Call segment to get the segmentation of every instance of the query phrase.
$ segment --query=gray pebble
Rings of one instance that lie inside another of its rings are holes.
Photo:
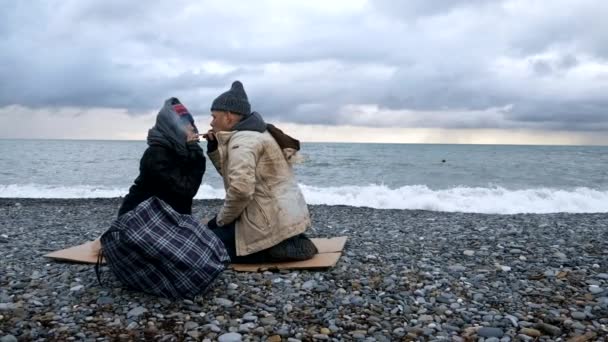
[[[574,324],[573,322],[572,328],[576,330],[581,330],[581,331],[586,329],[586,326],[580,322],[575,322]]]
[[[219,336],[218,341],[221,342],[238,342],[242,341],[242,336],[241,334],[232,332],[233,333],[227,333]]]
[[[210,331],[215,333],[219,333],[221,330],[221,328],[215,324],[207,324],[203,326],[203,329],[207,330],[205,331]]]
[[[604,289],[596,285],[592,285],[590,286],[589,287],[589,291],[593,294],[599,294],[605,291],[604,290]]]
[[[16,309],[16,305],[12,303],[0,303],[0,312],[13,310]]]
[[[243,322],[256,322],[258,321],[258,317],[254,315],[248,314],[247,314],[242,318]]]
[[[1,338],[0,337],[0,342],[18,342],[17,338],[15,336],[11,335],[6,335]]]
[[[508,319],[511,324],[515,327],[519,326],[518,325],[518,318],[512,315],[506,315],[505,318]]]
[[[483,327],[479,329],[478,334],[479,336],[484,337],[495,337],[500,338],[504,336],[504,332],[501,328],[489,327]]]
[[[82,292],[80,291],[84,290],[84,286],[82,285],[76,285],[78,286],[71,287],[70,290],[72,292]]]
[[[199,326],[199,324],[195,322],[189,321],[184,324],[184,330],[187,331],[194,330],[198,328]]]
[[[225,298],[214,298],[214,303],[221,306],[226,307],[231,307],[234,305],[233,301],[229,300]]]
[[[558,336],[562,334],[562,332],[560,328],[556,326],[549,324],[545,323],[541,323],[537,325],[538,329],[552,336]]]
[[[309,290],[313,288],[315,286],[315,282],[314,280],[311,280],[304,282],[301,287],[301,289],[305,290]]]
[[[127,314],[127,318],[137,318],[147,312],[149,311],[145,308],[141,306],[131,309]]]
[[[580,312],[576,311],[571,313],[571,317],[576,320],[585,320],[586,318],[586,314],[584,312]]]
[[[114,299],[111,297],[99,297],[97,300],[97,304],[100,305],[110,305],[114,304]]]
[[[448,270],[452,272],[462,272],[466,270],[466,267],[465,267],[461,265],[452,265],[448,267]]]
[[[246,334],[256,327],[254,323],[244,323],[239,326],[238,331],[240,333]]]

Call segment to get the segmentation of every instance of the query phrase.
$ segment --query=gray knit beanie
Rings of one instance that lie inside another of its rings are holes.
[[[234,81],[232,84],[231,89],[223,93],[214,100],[211,107],[211,111],[227,111],[246,116],[250,115],[251,111],[251,107],[244,89],[243,84],[239,81]]]

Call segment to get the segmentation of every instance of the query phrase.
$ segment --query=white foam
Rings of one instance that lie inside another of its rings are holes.
[[[65,198],[69,199],[80,198],[112,198],[124,196],[128,193],[128,188],[116,188],[84,185],[68,186],[38,185],[40,184],[18,184],[0,185],[0,198]],[[223,198],[225,193],[223,189],[216,189],[206,184],[202,184],[195,198],[202,199],[210,199]]]
[[[422,185],[408,186],[392,189],[382,185],[354,186],[322,188],[302,185],[303,190],[308,203],[317,204],[364,206],[386,209],[419,209],[437,211],[483,213],[503,214],[526,213],[551,213],[560,212],[577,213],[608,212],[608,191],[602,191],[586,188],[579,188],[572,190],[565,190],[544,188],[517,190],[508,190],[500,187],[483,188],[458,187],[442,190],[434,190]]]
[[[608,212],[608,192],[587,188],[579,188],[568,190],[545,188],[510,190],[499,187],[483,188],[458,187],[441,190],[433,190],[423,185],[407,186],[391,189],[383,185],[324,187],[301,185],[305,198],[309,204],[317,204],[362,206],[385,209],[419,209],[436,211],[507,214],[522,213],[551,213],[560,212],[577,213]],[[108,188],[93,186],[56,186],[30,184],[26,185],[0,185],[0,197],[11,198],[104,198],[124,196],[129,189]],[[215,199],[224,197],[224,190],[203,183],[195,199]]]

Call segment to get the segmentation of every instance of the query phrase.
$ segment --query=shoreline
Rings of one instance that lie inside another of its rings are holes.
[[[98,285],[93,266],[55,262],[41,257],[45,253],[94,239],[104,231],[115,216],[123,198],[78,199],[48,199],[0,198],[0,261],[0,338],[8,335],[27,340],[127,340],[131,339],[174,340],[213,340],[232,331],[246,341],[279,340],[354,340],[387,341],[404,339],[461,341],[482,338],[486,341],[541,340],[566,339],[579,336],[579,341],[603,341],[608,332],[608,213],[486,214],[321,205],[309,205],[314,228],[310,237],[350,236],[337,267],[324,271],[241,273],[227,271],[220,275],[208,293],[193,300],[166,300],[122,288],[104,266],[104,287]],[[194,217],[211,217],[220,207],[222,200],[194,200]]]

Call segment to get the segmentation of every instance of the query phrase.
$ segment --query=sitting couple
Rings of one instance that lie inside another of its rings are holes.
[[[294,175],[290,162],[300,143],[288,136],[272,125],[266,124],[259,113],[253,112],[241,82],[235,80],[230,89],[215,99],[211,105],[212,127],[204,136],[207,141],[207,154],[223,179],[226,196],[218,215],[206,224],[223,243],[233,263],[252,263],[311,259],[318,252],[313,243],[303,234],[311,225],[308,208]],[[170,98],[166,104],[172,110],[161,110],[157,117],[155,126],[149,131],[147,139],[148,147],[140,161],[140,174],[126,196],[119,211],[119,216],[133,209],[150,197],[155,196],[167,203],[178,213],[190,215],[192,211],[192,201],[200,186],[205,170],[206,160],[199,144],[199,135],[192,116],[176,98]]]

